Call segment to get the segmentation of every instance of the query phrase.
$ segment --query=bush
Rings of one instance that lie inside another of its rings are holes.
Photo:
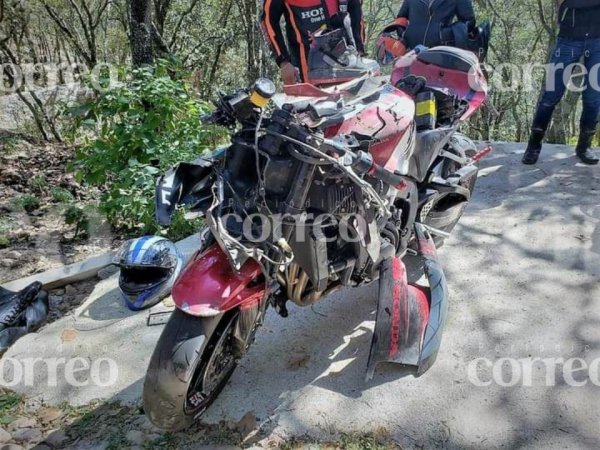
[[[37,175],[30,179],[30,184],[33,189],[40,193],[44,193],[48,186],[47,182],[44,176],[42,175]]]
[[[40,200],[35,196],[30,194],[26,194],[15,198],[13,202],[16,205],[22,208],[27,212],[31,212],[35,210],[40,207]]]
[[[52,197],[55,202],[60,203],[69,203],[74,201],[74,197],[72,193],[66,189],[61,187],[53,187],[50,191]]]
[[[96,139],[87,140],[77,153],[75,165],[78,180],[101,186],[103,190],[100,207],[113,227],[138,234],[155,233],[160,230],[154,219],[154,191],[157,177],[177,162],[191,160],[222,142],[225,135],[223,130],[205,126],[200,123],[199,117],[208,111],[208,105],[193,98],[190,88],[182,81],[170,77],[164,64],[156,68],[133,69],[129,82],[97,97],[87,105],[88,110],[80,125],[96,130]],[[193,225],[172,227],[178,235],[168,234],[172,238],[191,233]],[[175,221],[183,221],[182,215],[178,214]]]
[[[78,237],[80,232],[82,232],[87,235],[89,228],[89,220],[83,209],[75,205],[71,205],[65,210],[64,214],[65,223],[68,225],[75,225],[74,239]]]

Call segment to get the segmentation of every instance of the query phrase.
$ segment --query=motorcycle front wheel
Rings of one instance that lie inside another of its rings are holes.
[[[178,431],[189,427],[212,403],[224,387],[238,364],[238,360],[234,353],[233,342],[233,334],[238,313],[237,309],[214,317],[195,317],[175,309],[166,325],[158,341],[150,361],[143,388],[143,405],[145,414],[154,425],[166,431]]]

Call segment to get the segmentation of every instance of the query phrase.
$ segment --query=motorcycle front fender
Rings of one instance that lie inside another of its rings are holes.
[[[425,259],[424,270],[429,282],[429,288],[408,284],[406,270],[403,262],[398,258],[390,258],[383,263],[380,273],[378,307],[375,328],[371,346],[367,370],[367,379],[372,379],[376,365],[382,362],[391,362],[415,367],[418,377],[431,367],[435,361],[440,347],[442,334],[448,311],[448,293],[445,276],[437,257],[435,245],[430,235],[420,224],[415,224],[415,230],[421,256]]]
[[[172,297],[177,308],[188,314],[199,317],[211,317],[238,308],[243,311],[253,308],[260,304],[266,296],[266,284],[262,279],[262,274],[260,266],[255,260],[249,258],[238,273],[233,270],[225,253],[218,245],[214,244],[207,249],[195,255],[182,272],[174,284],[172,291]]]

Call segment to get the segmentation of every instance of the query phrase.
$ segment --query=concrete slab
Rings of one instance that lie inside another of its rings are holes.
[[[217,401],[205,416],[204,421],[237,420],[252,410],[272,435],[291,436],[308,434],[319,438],[338,432],[367,432],[385,429],[404,448],[443,446],[452,448],[509,447],[600,447],[597,413],[600,389],[592,383],[593,372],[579,371],[574,378],[582,386],[574,387],[563,371],[564,361],[580,356],[588,365],[600,358],[600,169],[578,165],[571,148],[547,145],[537,167],[520,165],[523,145],[499,144],[484,166],[474,199],[452,238],[439,253],[446,267],[451,297],[450,314],[438,360],[431,370],[419,378],[401,377],[402,371],[392,365],[382,367],[370,383],[363,381],[375,312],[376,286],[343,292],[308,309],[291,308],[288,320],[271,313],[248,354]],[[37,374],[34,387],[15,386],[17,390],[50,402],[68,401],[78,405],[92,398],[132,401],[140,397],[143,374],[161,327],[145,327],[145,314],[129,315],[109,292],[114,292],[114,279],[99,284],[91,300],[76,314],[19,341],[6,356],[23,360],[28,357],[81,356],[87,358],[112,357],[119,365],[118,381],[110,387],[48,387],[49,379]],[[531,358],[564,358],[555,366],[534,365],[528,384],[526,367]],[[472,383],[475,375],[486,383],[495,377],[487,360],[503,378],[482,387]],[[479,358],[486,358],[477,368],[473,364]]]
[[[110,253],[106,253],[69,265],[50,270],[6,283],[2,287],[9,290],[18,291],[37,281],[42,283],[45,290],[53,289],[90,278],[96,275],[99,271],[113,263],[114,254]]]
[[[172,310],[170,297],[148,311],[132,312],[126,307],[118,290],[118,273],[97,284],[87,300],[72,313],[42,328],[39,332],[24,336],[11,347],[0,361],[2,363],[0,384],[49,404],[69,403],[73,405],[85,405],[96,399],[107,399],[119,392],[119,401],[134,402],[139,398],[139,388],[122,391],[123,387],[140,378],[146,370],[148,359],[163,326],[146,326],[149,314]],[[199,235],[195,235],[178,242],[177,246],[186,259],[190,258],[199,246]],[[112,367],[116,367],[115,377],[112,381],[108,374]],[[92,376],[96,369],[102,373],[95,380]],[[74,373],[73,378],[68,378],[70,373]]]

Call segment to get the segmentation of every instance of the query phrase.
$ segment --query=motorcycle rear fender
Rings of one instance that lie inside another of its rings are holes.
[[[175,283],[172,290],[172,297],[177,308],[190,315],[201,317],[208,317],[217,315],[239,307],[243,311],[254,308],[266,297],[266,284],[262,279],[262,274],[259,264],[254,260],[250,259],[243,265],[238,274],[233,270],[226,255],[218,245],[214,244],[203,252],[197,254],[185,268]]]
[[[440,346],[443,329],[446,320],[448,307],[448,293],[445,276],[438,260],[435,245],[431,237],[421,224],[414,224],[420,253],[425,260],[424,269],[429,282],[429,288],[408,284],[404,263],[398,258],[390,258],[382,264],[379,283],[379,300],[375,328],[371,346],[367,370],[367,379],[372,379],[376,365],[382,362],[392,362],[416,367],[417,377],[429,369],[435,361]]]

